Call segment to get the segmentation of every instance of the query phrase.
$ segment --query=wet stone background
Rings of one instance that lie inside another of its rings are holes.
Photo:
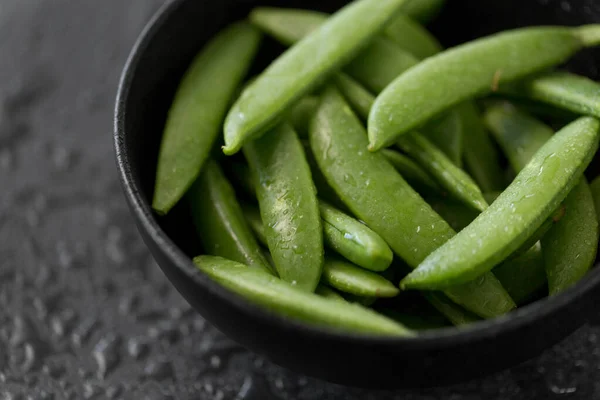
[[[377,392],[343,388],[289,372],[245,350],[211,327],[187,305],[165,278],[145,248],[128,213],[117,178],[111,139],[113,103],[120,71],[137,34],[163,0],[0,0],[0,400],[35,399],[241,399],[361,399],[451,400],[500,399],[600,399],[600,327],[585,326],[562,343],[533,361],[490,377],[458,386],[417,391]],[[564,1],[564,11],[569,13],[570,5]]]

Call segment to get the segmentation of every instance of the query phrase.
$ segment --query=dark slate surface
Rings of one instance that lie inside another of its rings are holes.
[[[344,388],[290,373],[243,349],[212,328],[186,304],[161,273],[141,241],[126,208],[117,177],[111,140],[113,100],[120,71],[134,39],[162,0],[0,0],[0,399],[325,399],[430,399],[600,399],[600,328],[585,327],[537,359],[486,379],[448,388],[394,392],[371,392]]]

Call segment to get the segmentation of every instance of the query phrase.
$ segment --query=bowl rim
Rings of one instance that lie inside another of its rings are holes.
[[[119,178],[127,201],[138,223],[138,228],[143,229],[162,250],[175,266],[198,285],[221,301],[228,302],[241,312],[251,315],[264,323],[274,326],[281,331],[301,331],[307,338],[316,337],[356,344],[363,344],[389,346],[408,345],[414,350],[442,348],[450,344],[467,343],[475,339],[482,340],[494,337],[501,333],[519,330],[555,313],[571,303],[597,289],[600,285],[600,268],[596,263],[583,279],[575,285],[558,295],[548,297],[512,311],[508,314],[491,319],[479,321],[467,327],[450,327],[421,332],[412,337],[381,336],[348,332],[320,326],[308,324],[285,317],[248,301],[236,293],[222,286],[194,266],[193,262],[168,236],[159,225],[150,205],[143,197],[141,187],[132,174],[129,157],[125,144],[126,131],[127,105],[132,81],[140,67],[140,60],[164,25],[180,6],[190,0],[169,0],[158,9],[146,24],[133,45],[121,74],[115,104],[113,141]]]

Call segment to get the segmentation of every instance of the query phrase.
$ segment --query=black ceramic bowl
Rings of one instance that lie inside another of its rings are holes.
[[[234,340],[280,365],[304,374],[351,386],[390,388],[440,385],[478,377],[516,364],[534,356],[562,339],[585,323],[594,305],[595,291],[600,285],[600,268],[596,268],[578,285],[561,295],[526,306],[505,317],[479,323],[466,331],[450,328],[424,334],[415,339],[388,339],[335,333],[293,322],[264,311],[218,285],[195,269],[190,259],[199,251],[194,240],[195,234],[185,207],[179,206],[165,219],[153,215],[150,206],[159,141],[167,111],[180,78],[192,58],[209,38],[231,21],[242,18],[257,4],[312,8],[331,12],[340,7],[345,1],[307,0],[254,1],[248,0],[174,0],[168,2],[152,20],[133,49],[122,77],[116,108],[115,143],[119,171],[127,200],[143,238],[163,271],[180,292],[204,318]],[[539,1],[511,0],[486,1],[474,0],[450,0],[443,12],[431,28],[447,46],[503,29],[540,24],[576,25],[600,21],[600,10],[590,1],[578,0],[571,3],[551,0]],[[576,57],[570,66],[575,71],[596,77],[600,51],[588,51]],[[589,169],[597,173],[597,162]]]

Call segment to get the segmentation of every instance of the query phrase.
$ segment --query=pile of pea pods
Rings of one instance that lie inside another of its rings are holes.
[[[597,152],[600,134],[600,83],[558,69],[580,50],[600,44],[600,24],[575,27],[537,26],[505,31],[446,49],[423,26],[440,11],[443,0],[355,0],[331,15],[312,10],[257,7],[246,18],[223,29],[203,47],[182,78],[166,120],[158,160],[152,209],[163,217],[180,201],[188,202],[204,253],[193,260],[198,269],[254,304],[290,319],[330,329],[367,334],[412,336],[423,330],[467,325],[503,315],[519,307],[561,293],[585,277],[595,261],[600,236],[595,203],[600,201],[600,179],[588,184],[584,172]],[[286,47],[260,74],[248,76],[262,44],[271,39]]]

